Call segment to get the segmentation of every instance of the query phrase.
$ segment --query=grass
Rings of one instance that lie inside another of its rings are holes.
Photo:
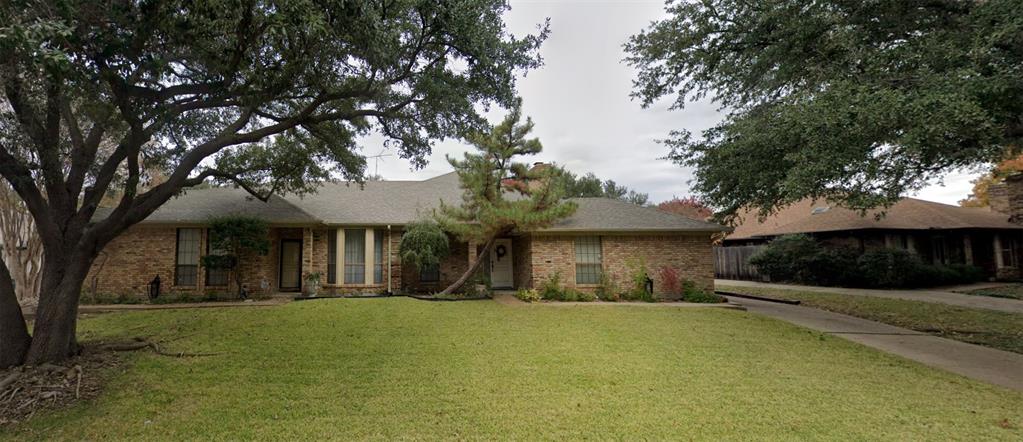
[[[996,287],[980,289],[962,292],[964,294],[1005,298],[1023,300],[1023,284],[1014,284],[1012,285],[1008,285]]]
[[[799,300],[803,305],[880,322],[974,344],[982,345],[1023,354],[1023,315],[1014,313],[963,307],[937,303],[865,296],[848,295],[792,289],[759,288],[718,285],[718,289],[729,292],[750,294],[767,297]]]
[[[185,336],[167,345],[167,350],[226,351],[230,355],[182,359],[139,353],[131,355],[131,368],[116,376],[99,399],[67,410],[42,414],[15,428],[0,429],[0,438],[23,440],[167,439],[244,440],[399,439],[775,439],[913,440],[984,439],[1019,440],[1023,435],[1023,394],[937,370],[837,338],[744,312],[720,309],[647,308],[623,306],[506,306],[491,302],[424,302],[406,298],[309,300],[277,307],[148,311],[98,315],[79,321],[83,339]]]

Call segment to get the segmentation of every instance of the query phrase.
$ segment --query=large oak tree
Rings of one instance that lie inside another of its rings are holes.
[[[726,215],[748,205],[767,210],[807,197],[830,197],[858,209],[889,203],[950,169],[997,161],[1018,148],[1023,132],[1023,14],[1019,0],[829,0],[808,2],[799,0],[707,0],[669,2],[669,17],[654,23],[627,43],[628,61],[639,70],[633,94],[647,106],[664,97],[673,97],[676,110],[692,100],[710,97],[728,113],[722,122],[698,135],[679,129],[668,141],[669,157],[680,164],[695,167],[695,189]]]
[[[76,351],[75,322],[81,285],[97,254],[116,236],[145,218],[182,189],[212,180],[239,185],[263,200],[275,192],[307,192],[315,182],[329,177],[360,178],[366,165],[356,146],[357,137],[372,130],[380,131],[403,157],[422,166],[433,141],[486,126],[479,112],[492,104],[508,107],[514,103],[516,74],[541,63],[536,50],[548,32],[544,23],[535,34],[518,38],[507,33],[501,17],[508,6],[501,0],[446,1],[240,0],[7,0],[0,5],[0,172],[30,210],[45,248],[40,299],[31,339],[16,303],[7,267],[0,265],[0,366],[61,360]],[[108,194],[120,195],[111,210],[96,215],[100,201]],[[147,170],[166,170],[165,181],[152,185]]]

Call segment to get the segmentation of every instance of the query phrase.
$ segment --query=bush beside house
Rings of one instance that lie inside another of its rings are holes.
[[[982,280],[984,276],[983,271],[977,267],[968,265],[934,265],[923,262],[918,255],[906,250],[890,248],[870,250],[862,253],[850,248],[824,246],[809,236],[802,234],[781,236],[769,243],[765,249],[750,258],[750,263],[758,268],[759,272],[774,281],[824,286],[841,286],[875,288],[911,288],[970,283]]]

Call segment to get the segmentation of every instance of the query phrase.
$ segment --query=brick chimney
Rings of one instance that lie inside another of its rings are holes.
[[[1023,224],[1023,174],[1014,174],[1005,178],[1003,182],[991,185],[988,190],[989,204],[992,211],[1004,214],[1008,216],[1010,222],[1019,224]]]

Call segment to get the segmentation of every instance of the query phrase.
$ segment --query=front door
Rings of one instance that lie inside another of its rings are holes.
[[[280,252],[280,276],[279,287],[281,291],[297,291],[301,289],[302,256],[302,240],[282,240]]]
[[[492,250],[490,255],[491,281],[491,286],[495,288],[513,288],[513,263],[511,239],[504,239],[497,239]]]

